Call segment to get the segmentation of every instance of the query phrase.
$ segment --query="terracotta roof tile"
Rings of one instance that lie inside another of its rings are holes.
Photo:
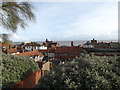
[[[7,53],[11,54],[10,53],[20,52],[18,50],[14,49],[8,49],[7,52]]]
[[[16,54],[14,55],[18,55],[29,56],[38,56],[36,55],[45,56],[41,53],[43,52],[39,50],[34,50],[36,51],[31,51],[22,53]]]

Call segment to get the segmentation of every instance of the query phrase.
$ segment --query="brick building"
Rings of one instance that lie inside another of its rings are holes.
[[[83,51],[82,47],[57,47],[55,50],[55,59],[62,59],[60,60],[65,59],[63,60],[68,59],[72,59],[76,57],[78,57],[82,54],[80,53],[83,53]]]

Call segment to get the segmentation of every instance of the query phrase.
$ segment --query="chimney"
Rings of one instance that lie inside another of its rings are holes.
[[[71,43],[71,46],[75,46],[73,44],[73,40]]]
[[[15,45],[15,49],[17,50],[17,45]]]
[[[21,46],[22,52],[23,54],[24,52],[24,46]]]
[[[32,46],[32,51],[34,51],[34,46]]]
[[[48,42],[48,39],[46,37],[46,42]]]
[[[11,45],[9,45],[9,49],[11,49]]]

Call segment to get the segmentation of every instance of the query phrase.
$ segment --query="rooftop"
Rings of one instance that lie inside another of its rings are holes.
[[[83,52],[82,47],[57,47],[55,51],[55,53],[82,53]]]
[[[16,49],[7,49],[7,53],[11,54],[10,53],[20,52]]]
[[[18,55],[29,56],[38,56],[38,55],[42,57],[45,56],[41,53],[46,51],[44,50],[34,50],[36,51],[31,51],[22,53],[16,54],[14,55]]]

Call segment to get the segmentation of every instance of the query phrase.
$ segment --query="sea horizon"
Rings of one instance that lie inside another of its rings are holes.
[[[71,45],[71,41],[73,41],[73,44],[76,46],[84,44],[88,41],[92,41],[90,40],[63,40],[57,41],[59,40],[56,41],[52,40],[50,41],[56,42],[60,45],[62,46],[65,45],[66,46],[70,46]],[[118,40],[96,40],[99,42],[118,42]],[[27,42],[36,42],[40,44],[41,44],[46,41],[24,41]],[[20,42],[15,42],[13,43],[18,44],[22,43],[22,41]]]

